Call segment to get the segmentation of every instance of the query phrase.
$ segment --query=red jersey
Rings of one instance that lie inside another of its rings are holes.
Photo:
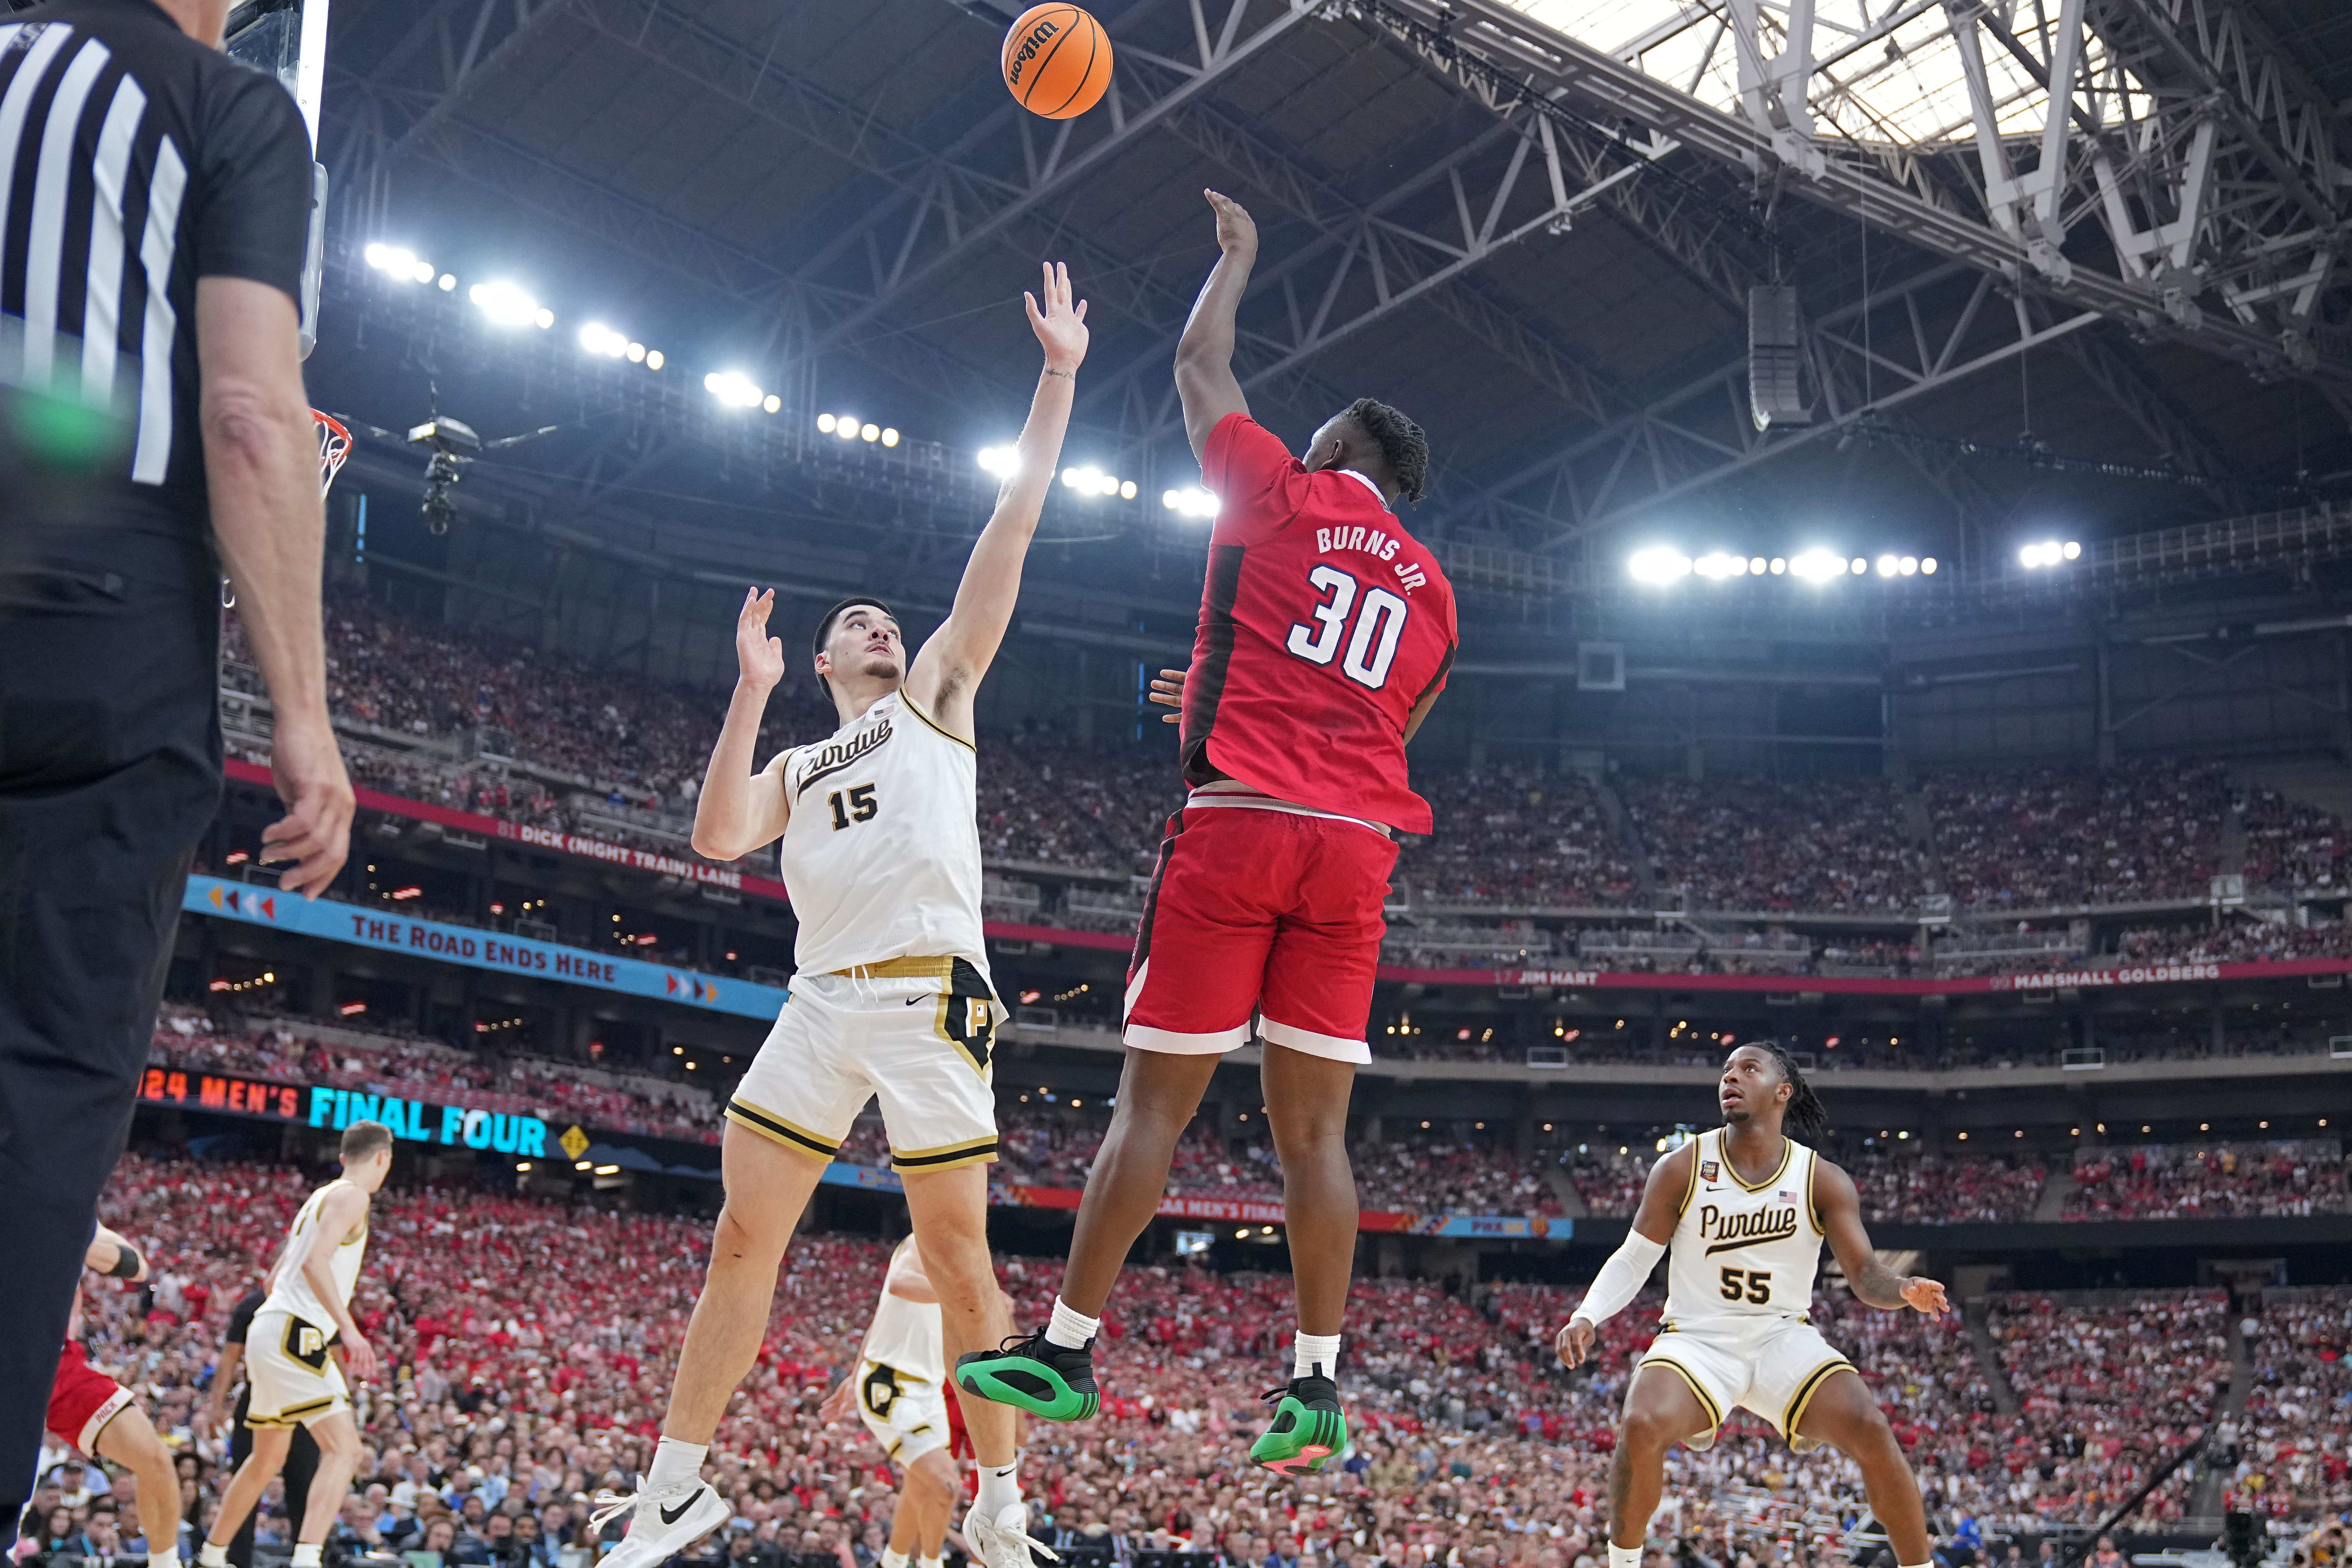
[[[1369,479],[1343,469],[1307,470],[1273,436],[1244,414],[1223,418],[1207,438],[1202,465],[1204,484],[1220,497],[1182,716],[1182,753],[1187,779],[1196,784],[1223,773],[1284,801],[1426,836],[1432,829],[1431,809],[1409,786],[1403,729],[1416,704],[1444,687],[1458,642],[1453,590],[1431,552],[1403,530]]]

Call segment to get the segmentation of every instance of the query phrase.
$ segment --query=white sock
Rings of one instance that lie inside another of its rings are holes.
[[[1294,1358],[1294,1377],[1319,1375],[1328,1378],[1334,1377],[1342,1335],[1313,1335],[1300,1331],[1296,1336]]]
[[[1643,1547],[1620,1547],[1612,1541],[1607,1543],[1609,1568],[1640,1568],[1643,1556]]]
[[[200,1568],[228,1568],[225,1547],[206,1540],[200,1548],[197,1562]]]
[[[163,1551],[150,1552],[148,1558],[149,1568],[180,1568],[180,1560],[176,1545]]]
[[[917,1559],[917,1568],[943,1568],[942,1558],[936,1557],[924,1557]]]
[[[978,1481],[976,1502],[984,1517],[992,1521],[997,1520],[1006,1509],[1019,1506],[1023,1500],[1019,1475],[1019,1457],[1017,1453],[1013,1463],[1002,1468],[983,1464],[977,1467]]]
[[[883,1568],[907,1568],[908,1560],[906,1554],[886,1546],[880,1560]]]
[[[659,1440],[644,1483],[646,1492],[659,1492],[673,1487],[696,1483],[708,1454],[708,1445],[691,1445],[664,1436]]]
[[[321,1546],[317,1543],[297,1543],[292,1550],[290,1568],[321,1568]]]
[[[1099,1319],[1083,1315],[1071,1309],[1057,1296],[1054,1304],[1051,1320],[1045,1331],[1046,1342],[1067,1349],[1084,1349],[1097,1337],[1100,1325]]]

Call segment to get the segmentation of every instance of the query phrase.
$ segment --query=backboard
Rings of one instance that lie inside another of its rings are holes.
[[[226,30],[226,48],[231,56],[277,77],[298,102],[308,128],[313,151],[312,201],[300,299],[300,349],[306,359],[315,345],[320,289],[323,268],[323,247],[328,178],[324,166],[316,161],[323,87],[330,0],[242,0],[231,8]]]

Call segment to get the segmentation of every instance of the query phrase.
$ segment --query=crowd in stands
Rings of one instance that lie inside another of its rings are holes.
[[[2258,1313],[2247,1319],[2251,1389],[2239,1424],[2240,1458],[2229,1485],[2229,1506],[2283,1520],[2343,1514],[2352,1508],[2352,1290],[2339,1286],[2264,1289]]]
[[[2220,863],[2221,835],[2227,805],[2224,773],[2213,765],[2144,761],[2102,773],[2055,768],[1997,774],[1937,774],[1927,779],[1924,789],[1945,884],[1958,907],[2024,909],[2204,898]]]
[[[1695,907],[1721,910],[1866,912],[1912,909],[1924,884],[1926,858],[1910,838],[1900,793],[1885,779],[1823,779],[1795,784],[1753,780],[1700,782],[1655,777],[1623,782],[1622,793],[1663,887],[1684,889]]]
[[[2053,1489],[2084,1516],[2103,1516],[2143,1485],[2154,1468],[2199,1432],[2220,1404],[2231,1378],[2225,1291],[2194,1290],[1994,1296],[1987,1327],[2021,1410],[2011,1440],[2055,1460],[2054,1472],[2042,1477],[2046,1500]],[[2180,1518],[2197,1480],[2194,1468],[2172,1475],[2146,1504],[2141,1515],[2158,1521]]]
[[[1595,786],[1580,773],[1547,773],[1507,764],[1460,773],[1434,773],[1413,781],[1432,807],[1435,835],[1402,851],[1396,880],[1430,903],[1617,908],[1632,906],[1638,881],[1619,835],[1609,820]]]
[[[2239,818],[2245,838],[2243,872],[2249,888],[2343,889],[2352,884],[2352,844],[2342,818],[2268,787],[2259,786],[2243,791],[2237,802]]]
[[[2116,963],[2273,962],[2309,958],[2342,958],[2352,955],[2352,921],[2338,921],[2322,925],[2301,927],[2254,919],[2236,918],[2217,926],[2126,931],[2118,938]]]
[[[1214,1568],[1257,1568],[1271,1557],[1349,1568],[1595,1568],[1616,1411],[1634,1357],[1654,1330],[1655,1291],[1605,1326],[1593,1366],[1570,1376],[1553,1363],[1550,1338],[1580,1294],[1574,1288],[1362,1279],[1352,1297],[1342,1373],[1356,1449],[1324,1476],[1286,1479],[1249,1467],[1243,1450],[1264,1414],[1257,1397],[1293,1327],[1287,1277],[1139,1266],[1121,1280],[1099,1348],[1104,1413],[1084,1427],[1033,1427],[1024,1472],[1037,1534],[1067,1546],[1192,1550]],[[336,1547],[445,1550],[446,1562],[483,1563],[509,1534],[535,1539],[524,1568],[586,1568],[597,1535],[585,1518],[597,1489],[628,1489],[647,1458],[708,1246],[708,1223],[412,1184],[399,1173],[376,1201],[354,1314],[384,1368],[358,1395],[364,1450]],[[1957,1319],[1866,1310],[1832,1287],[1815,1298],[1813,1320],[1864,1368],[1941,1519],[1972,1516],[1987,1536],[2098,1518],[2203,1409],[2225,1368],[2215,1296],[2152,1293],[2130,1304],[1997,1301],[1993,1322],[2004,1370],[2029,1404],[2021,1418],[2003,1418]],[[730,1523],[690,1562],[765,1568],[814,1559],[872,1568],[888,1523],[895,1478],[861,1427],[819,1426],[814,1409],[848,1365],[881,1283],[885,1242],[803,1232],[788,1253],[767,1338],[714,1443],[705,1478],[734,1505]],[[181,1459],[187,1558],[226,1479],[221,1433],[205,1419],[222,1327],[320,1172],[134,1155],[120,1167],[100,1212],[146,1249],[157,1274],[146,1287],[93,1281],[86,1332],[92,1361],[131,1386]],[[1853,1467],[1831,1450],[1796,1457],[1743,1414],[1706,1453],[1675,1450],[1655,1539],[1682,1539],[1712,1562],[1790,1568],[1835,1553],[1865,1512]],[[1058,1259],[1006,1258],[1001,1270],[1024,1323],[1041,1320],[1060,1277]],[[37,1516],[87,1532],[110,1510],[127,1520],[125,1477],[106,1500],[44,1489]],[[262,1544],[283,1545],[287,1528],[274,1499]],[[2322,1324],[2297,1343],[2341,1345],[2341,1330]],[[2178,1513],[2177,1485],[2150,1511]]]
[[[2137,1219],[2304,1215],[2350,1212],[2341,1144],[2331,1137],[2251,1144],[2221,1142],[2206,1145],[2147,1145],[2079,1152],[2073,1169],[2074,1190],[2066,1195],[2065,1216],[2071,1219]]]

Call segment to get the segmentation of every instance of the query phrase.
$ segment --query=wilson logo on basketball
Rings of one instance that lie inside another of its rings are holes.
[[[1008,58],[1005,72],[1007,83],[1017,92],[1026,68],[1037,56],[1043,46],[1060,34],[1061,26],[1050,19],[1038,23]]]
[[[1702,1206],[1699,1232],[1701,1239],[1711,1242],[1706,1250],[1707,1255],[1790,1238],[1798,1235],[1799,1218],[1796,1207],[1767,1209],[1745,1214],[1725,1214],[1714,1205]]]

